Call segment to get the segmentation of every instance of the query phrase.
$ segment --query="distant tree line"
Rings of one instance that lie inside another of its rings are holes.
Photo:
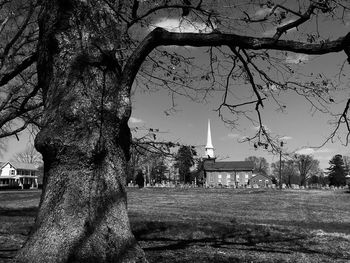
[[[254,165],[253,173],[258,174],[262,174],[266,176],[270,176],[273,182],[278,182],[281,170],[281,175],[282,183],[290,186],[293,184],[297,184],[302,186],[319,184],[318,185],[342,186],[346,185],[346,176],[350,171],[350,157],[337,154],[329,161],[329,168],[324,172],[319,166],[319,161],[310,155],[302,155],[296,154],[290,158],[282,160],[281,162],[277,161],[271,164],[271,175],[269,172],[269,165],[265,158],[261,157],[251,156],[245,159],[247,161],[251,161]]]
[[[196,182],[199,186],[204,182],[202,161],[197,156],[196,150],[193,146],[183,145],[178,147],[177,152],[171,155],[168,155],[161,152],[153,152],[146,147],[143,149],[132,149],[129,164],[127,182],[134,182],[139,185],[161,183],[166,182],[190,184]],[[289,186],[296,184],[301,186],[312,185],[320,185],[324,186],[329,185],[338,186],[342,186],[346,185],[346,176],[350,171],[350,157],[337,154],[329,161],[329,166],[324,172],[319,165],[319,161],[310,155],[294,154],[288,158],[284,158],[281,162],[277,161],[270,165],[264,157],[250,156],[244,159],[253,163],[253,174],[261,174],[270,178],[274,184],[278,184],[281,170],[281,183]]]

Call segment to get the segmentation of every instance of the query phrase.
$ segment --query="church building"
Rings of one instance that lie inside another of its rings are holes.
[[[205,155],[203,158],[203,166],[205,182],[205,187],[220,187],[224,186],[229,187],[243,187],[249,184],[249,180],[253,177],[253,163],[248,161],[216,161],[215,153],[214,152],[214,148],[212,144],[210,124],[210,120],[208,120],[208,125],[207,142],[205,148]]]

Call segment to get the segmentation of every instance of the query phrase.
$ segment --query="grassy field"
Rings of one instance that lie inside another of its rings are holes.
[[[237,190],[229,189],[137,189],[128,189],[128,207],[131,224],[134,234],[144,249],[150,262],[316,262],[350,262],[350,194],[343,190],[332,191],[310,190],[288,190],[280,191],[276,190],[248,189]],[[0,192],[0,261],[9,262],[26,238],[33,222],[40,196],[38,191]]]

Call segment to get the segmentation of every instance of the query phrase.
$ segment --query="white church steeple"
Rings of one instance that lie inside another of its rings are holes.
[[[211,132],[210,125],[210,121],[208,118],[208,124],[207,139],[207,143],[205,147],[205,157],[208,158],[215,158],[214,149],[213,144],[212,146]]]

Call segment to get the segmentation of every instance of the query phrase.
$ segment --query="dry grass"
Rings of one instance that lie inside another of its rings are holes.
[[[4,192],[0,192],[0,262],[10,262],[10,260],[26,239],[28,235],[36,214],[41,192],[39,191],[8,191]]]
[[[128,203],[130,220],[133,231],[145,251],[150,262],[316,262],[350,262],[350,194],[343,191],[282,191],[251,189],[234,190],[230,189],[128,189]],[[25,192],[0,192],[0,260],[7,263],[24,241],[33,222],[41,192],[27,191]]]
[[[133,230],[151,262],[327,262],[350,262],[350,195],[342,191],[280,191],[252,189],[237,190],[227,189],[194,189],[190,190],[164,189],[129,189],[129,212]]]

